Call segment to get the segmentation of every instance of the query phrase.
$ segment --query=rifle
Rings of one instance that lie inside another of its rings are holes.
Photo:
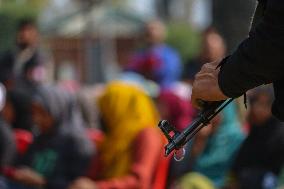
[[[163,120],[159,122],[158,126],[166,137],[168,141],[168,143],[165,147],[165,154],[166,158],[172,151],[175,151],[174,156],[175,160],[177,161],[181,161],[185,155],[185,149],[182,147],[193,138],[204,126],[208,125],[211,120],[229,104],[235,99],[231,98],[226,100],[208,103],[209,102],[204,102],[202,108],[203,106],[203,108],[196,118],[181,132],[177,131],[175,127],[168,122],[167,120]]]

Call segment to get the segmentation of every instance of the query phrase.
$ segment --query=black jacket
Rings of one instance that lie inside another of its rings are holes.
[[[0,81],[3,83],[10,79],[14,79],[15,76],[13,72],[14,66],[15,68],[16,56],[17,56],[15,52],[13,51],[8,51],[0,55],[0,73],[1,73],[0,77]],[[21,77],[18,79],[27,79],[27,76],[28,72],[37,66],[41,64],[42,64],[41,58],[41,54],[39,50],[36,50],[31,56],[31,57],[26,60],[23,64],[23,67],[19,76],[17,77]]]
[[[223,63],[219,75],[219,85],[224,94],[229,97],[236,97],[240,96],[248,90],[263,84],[274,83],[275,99],[272,110],[274,115],[280,120],[284,121],[284,44],[284,0],[259,0],[259,3],[254,20],[253,25],[248,38],[243,41],[232,55],[223,60]]]
[[[263,123],[259,125],[252,125],[251,130],[248,136],[242,145],[237,155],[233,166],[232,171],[236,177],[242,189],[249,188],[263,188],[261,185],[265,176],[272,173],[277,176],[279,175],[284,162],[284,129],[283,125],[277,120],[272,116],[270,119]]]

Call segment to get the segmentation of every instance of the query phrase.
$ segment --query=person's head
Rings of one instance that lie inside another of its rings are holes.
[[[176,128],[181,131],[182,130],[189,124],[192,118],[193,114],[193,109],[190,105],[190,101],[189,103],[186,99],[183,99],[172,91],[173,90],[166,89],[168,90],[162,90],[159,95],[157,99],[157,106],[161,115],[161,118],[164,119],[168,120],[171,124],[175,125]]]
[[[188,173],[179,178],[174,185],[174,188],[177,189],[215,189],[213,181],[211,180],[207,177],[206,176],[196,172],[190,172],[192,173]]]
[[[271,88],[267,87],[262,87],[264,88],[260,88],[253,91],[250,97],[250,110],[248,114],[248,120],[250,124],[257,125],[261,125],[271,118],[272,114],[271,113],[271,108],[273,100],[273,93]]]
[[[17,30],[16,43],[19,49],[24,49],[28,47],[34,47],[37,45],[39,36],[39,33],[36,25],[32,19],[22,19],[18,24]]]
[[[159,117],[158,118],[158,113],[153,102],[150,97],[147,96],[143,90],[134,85],[129,84],[117,81],[110,83],[107,85],[103,94],[98,100],[98,108],[105,127],[105,139],[101,146],[101,156],[103,167],[105,167],[101,174],[107,178],[122,176],[129,173],[132,161],[131,155],[133,151],[133,147],[142,148],[134,142],[137,136],[146,129],[151,129],[152,133],[157,125]]]
[[[156,125],[158,120],[158,114],[154,104],[150,97],[146,95],[144,91],[135,85],[118,81],[116,81],[107,85],[104,94],[99,98],[98,103],[99,111],[106,128],[106,132],[114,132],[125,129],[134,130],[139,130],[146,127]],[[127,124],[131,122],[133,124]]]
[[[35,102],[33,102],[32,105],[32,116],[33,120],[36,125],[38,129],[41,134],[46,134],[50,132],[54,126],[55,121],[51,114],[48,111],[42,104]]]
[[[202,39],[202,45],[201,58],[204,63],[209,62],[215,61],[224,57],[226,52],[226,46],[224,41],[220,34],[213,28],[208,28],[203,32]]]
[[[59,90],[59,88],[51,86],[42,86],[38,88],[36,93],[33,98],[32,105],[32,117],[35,124],[35,125],[41,134],[47,134],[53,131],[58,129],[61,125],[62,127],[63,122],[67,120],[67,118],[70,118],[69,109],[71,107],[65,97],[66,97],[63,91]]]
[[[153,21],[148,22],[145,27],[145,38],[146,42],[150,45],[153,45],[163,43],[166,37],[166,30],[165,26],[161,21],[157,20],[153,20]]]

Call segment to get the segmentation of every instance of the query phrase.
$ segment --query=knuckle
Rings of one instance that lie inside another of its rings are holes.
[[[207,63],[203,65],[201,69],[201,72],[205,72],[203,73],[209,72],[212,68],[212,66],[208,63]]]
[[[194,77],[194,82],[198,81],[198,80],[200,77],[201,72],[198,72]]]
[[[201,68],[201,71],[203,71],[207,69],[207,67],[205,63]]]
[[[204,66],[204,68],[211,68],[212,67],[210,63],[205,63]]]

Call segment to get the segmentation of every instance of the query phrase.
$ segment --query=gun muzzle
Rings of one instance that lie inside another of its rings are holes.
[[[166,137],[168,141],[168,143],[165,147],[165,156],[168,156],[172,151],[176,151],[179,150],[190,140],[205,126],[220,112],[230,103],[235,99],[231,98],[230,99],[222,101],[217,102],[205,103],[205,105],[203,109],[199,114],[196,119],[194,119],[192,123],[188,126],[181,132],[177,131],[175,127],[172,125],[166,120],[164,120],[160,121],[158,126]]]

